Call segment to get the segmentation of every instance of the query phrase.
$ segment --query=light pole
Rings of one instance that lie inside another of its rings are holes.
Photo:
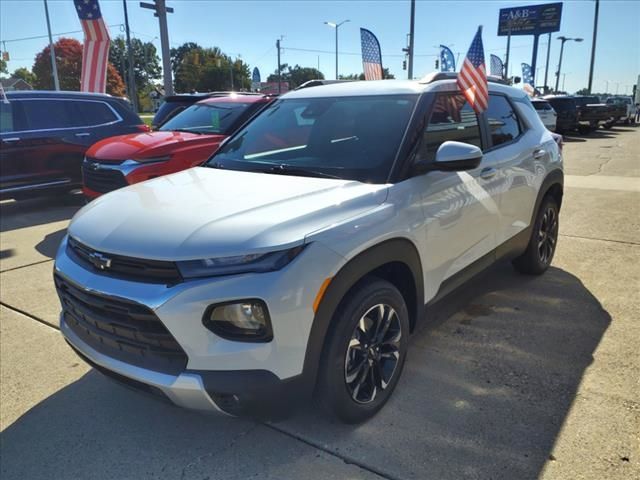
[[[333,28],[335,28],[335,34],[336,56],[335,63],[336,65],[336,70],[335,79],[338,80],[338,31],[339,27],[345,23],[350,22],[349,18],[339,23],[326,21],[323,23]]]
[[[567,74],[571,74],[571,72],[566,72],[568,73],[563,73],[562,90],[565,91],[566,91],[565,88],[565,84],[566,76]]]
[[[559,60],[558,69],[556,73],[556,82],[555,91],[557,92],[559,88],[560,75],[563,55],[563,51],[565,42],[570,41],[582,42],[584,40],[581,38],[572,38],[561,36],[556,38],[561,40],[561,47]]]

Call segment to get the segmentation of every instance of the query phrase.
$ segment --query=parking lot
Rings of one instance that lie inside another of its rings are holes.
[[[106,478],[227,479],[263,478],[436,479],[623,479],[640,478],[640,241],[640,127],[618,126],[583,136],[567,137],[564,149],[566,178],[558,249],[552,268],[542,277],[519,276],[508,264],[496,266],[428,311],[428,320],[412,338],[407,364],[396,393],[379,415],[359,427],[330,423],[311,407],[302,408],[285,421],[273,423],[204,415],[171,407],[116,385],[88,367],[68,347],[57,330],[59,305],[52,281],[53,256],[69,221],[83,202],[78,196],[1,203],[0,287],[1,303],[1,471],[2,479]]]

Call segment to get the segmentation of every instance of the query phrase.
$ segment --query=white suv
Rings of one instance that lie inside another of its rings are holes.
[[[231,137],[206,165],[115,191],[87,205],[75,216],[57,254],[54,277],[62,305],[61,330],[68,342],[87,362],[114,378],[188,408],[223,411],[232,414],[269,412],[314,395],[328,410],[345,422],[361,422],[376,413],[388,400],[401,374],[412,330],[423,317],[424,307],[499,258],[509,257],[519,271],[537,275],[547,270],[555,250],[563,188],[561,152],[523,91],[491,81],[489,109],[478,117],[457,90],[454,74],[435,74],[420,81],[372,81],[344,83],[298,90],[284,95]]]

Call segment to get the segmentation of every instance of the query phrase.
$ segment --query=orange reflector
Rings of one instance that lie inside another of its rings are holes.
[[[329,277],[324,280],[317,294],[313,305],[313,309],[314,313],[316,313],[322,300],[325,293],[333,277]]]

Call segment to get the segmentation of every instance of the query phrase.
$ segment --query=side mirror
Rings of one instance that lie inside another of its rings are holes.
[[[434,169],[445,171],[461,171],[474,169],[478,167],[482,159],[482,152],[480,148],[476,146],[461,142],[453,141],[446,141],[438,148],[435,161],[433,165]]]

